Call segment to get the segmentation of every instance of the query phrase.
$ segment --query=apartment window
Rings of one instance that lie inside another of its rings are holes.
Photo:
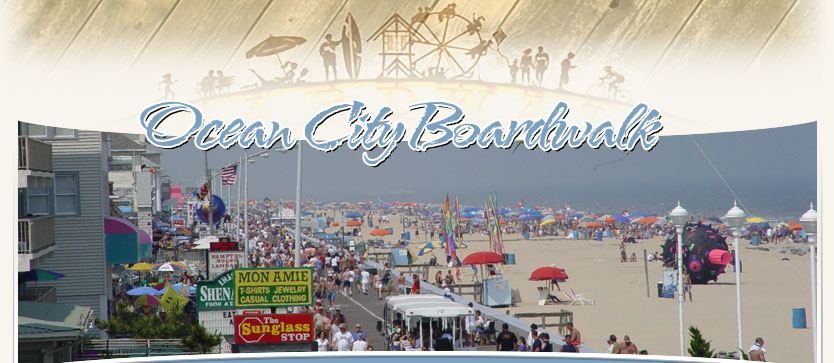
[[[29,177],[27,188],[27,204],[26,213],[33,215],[50,215],[51,210],[50,209],[51,202],[50,197],[50,193],[52,189],[52,182],[51,178]]]
[[[26,124],[26,135],[33,138],[50,139],[68,139],[77,137],[76,131],[77,130],[57,127],[49,127],[41,125]]]
[[[79,176],[77,172],[55,172],[55,215],[80,215],[80,209]]]
[[[27,136],[44,138],[48,137],[48,131],[46,126],[41,125],[27,124],[26,130]]]
[[[75,130],[71,129],[62,128],[58,127],[53,127],[55,128],[49,128],[52,129],[52,137],[55,138],[74,138],[76,137]]]

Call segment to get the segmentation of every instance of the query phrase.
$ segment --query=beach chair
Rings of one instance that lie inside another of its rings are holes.
[[[554,295],[550,295],[548,290],[543,287],[538,287],[539,295],[538,305],[540,306],[556,304],[565,303],[564,301],[560,300]]]
[[[595,305],[595,301],[591,299],[586,298],[583,294],[576,294],[571,287],[568,291],[563,291],[570,301],[570,305],[574,305],[578,303],[584,305],[589,302],[591,305]]]

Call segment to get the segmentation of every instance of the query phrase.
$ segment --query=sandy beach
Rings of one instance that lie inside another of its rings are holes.
[[[546,237],[524,240],[520,234],[504,235],[505,252],[516,254],[516,265],[502,265],[499,269],[511,282],[512,288],[520,291],[522,302],[508,309],[513,313],[530,312],[557,312],[564,309],[574,313],[575,326],[582,334],[584,344],[602,352],[607,350],[606,338],[614,333],[621,342],[624,335],[629,335],[633,343],[652,354],[679,356],[678,299],[657,298],[657,282],[662,280],[661,262],[648,262],[649,297],[647,297],[643,250],[660,252],[662,238],[658,237],[627,245],[628,257],[636,251],[639,262],[620,263],[619,239],[606,238],[602,241],[565,239],[561,237]],[[809,257],[750,248],[749,241],[741,240],[742,281],[744,350],[748,349],[756,337],[764,338],[768,361],[810,361],[812,329]],[[735,278],[732,266],[714,284],[692,286],[693,302],[684,302],[684,324],[697,326],[716,352],[737,350],[737,330]],[[539,306],[537,288],[542,282],[527,280],[532,270],[552,264],[567,271],[570,279],[560,285],[563,290],[571,288],[576,292],[594,300],[597,304],[583,306],[566,304]],[[468,248],[457,251],[461,260],[469,253],[490,250],[487,235],[464,235]],[[807,329],[792,329],[792,308],[806,308]],[[385,243],[395,243],[402,228],[399,217],[393,215],[390,223],[383,223],[383,227],[393,227],[394,235],[384,237]],[[407,228],[413,237],[409,247],[415,254],[427,237],[422,234],[416,238],[413,228]],[[474,275],[471,267],[463,266],[461,283],[472,283]],[[434,250],[439,261],[445,261],[444,251]],[[426,280],[433,281],[434,275],[439,269],[433,268]],[[428,263],[428,254],[419,258],[417,263]],[[362,230],[364,236],[372,230],[365,225]],[[685,338],[687,348],[689,339],[687,330]],[[335,232],[336,228],[328,228],[328,232]],[[771,243],[759,247],[774,247]]]

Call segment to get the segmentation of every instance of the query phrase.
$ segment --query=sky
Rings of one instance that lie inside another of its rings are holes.
[[[442,202],[447,194],[452,198],[459,196],[461,204],[482,206],[489,193],[497,193],[499,204],[511,206],[524,199],[527,206],[539,205],[559,207],[566,203],[577,209],[603,214],[617,213],[626,207],[632,212],[668,213],[678,201],[691,213],[722,216],[731,208],[735,198],[750,214],[777,219],[795,220],[816,200],[817,182],[817,147],[816,122],[794,126],[741,132],[662,137],[652,151],[637,150],[627,155],[620,150],[582,148],[548,152],[520,148],[514,150],[468,148],[458,149],[449,145],[418,153],[401,144],[388,159],[378,167],[367,167],[361,160],[362,149],[355,151],[344,146],[327,154],[305,146],[302,155],[302,198],[323,201],[387,201]],[[294,150],[288,153],[270,152],[270,156],[249,164],[249,199],[295,200],[297,154]],[[204,153],[189,145],[162,152],[163,171],[170,176],[174,185],[196,186],[204,175]],[[237,161],[245,153],[239,146],[226,150],[217,148],[208,152],[209,168],[218,168]],[[237,199],[237,185],[231,194]]]

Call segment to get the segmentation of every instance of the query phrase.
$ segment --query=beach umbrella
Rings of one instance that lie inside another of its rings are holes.
[[[551,224],[555,223],[557,221],[554,219],[548,219],[543,221],[538,225],[541,227]]]
[[[126,292],[127,294],[132,296],[151,295],[158,296],[163,295],[161,291],[149,286],[144,286],[142,287],[138,287],[130,290]]]
[[[363,224],[359,221],[353,220],[346,222],[346,226],[353,227],[357,226],[361,226]]]
[[[568,279],[568,275],[562,269],[554,267],[542,267],[533,271],[528,279],[530,281],[539,281],[560,280],[564,280]]]
[[[500,219],[499,222],[502,225],[504,225],[508,224],[508,221],[504,220],[505,219]]]
[[[130,269],[134,271],[138,271],[142,272],[151,270],[154,266],[153,264],[146,263],[144,262],[140,262],[142,263],[138,263],[131,266]]]
[[[591,215],[585,215],[580,218],[580,221],[592,221],[596,219],[596,217]]]
[[[707,220],[718,223],[723,223],[723,222],[720,218],[713,216],[706,218]]]
[[[375,229],[369,234],[372,236],[386,236],[391,234],[391,232],[389,230],[385,229]]]
[[[590,222],[585,225],[586,228],[602,228],[605,226],[601,223],[597,222]]]
[[[426,253],[430,252],[434,249],[442,249],[444,244],[440,241],[433,241],[427,243],[420,248],[418,252],[418,256],[422,256]]]
[[[657,217],[649,216],[648,217],[644,217],[636,221],[636,223],[647,225],[650,225],[656,222],[658,219]]]
[[[160,305],[159,300],[155,297],[151,295],[142,295],[136,297],[131,300],[131,304],[134,305],[145,306]]]
[[[65,275],[56,272],[40,269],[34,269],[24,272],[18,272],[18,284],[30,281],[56,280],[64,277]]]
[[[803,229],[801,224],[800,223],[796,223],[790,222],[789,225],[790,225],[789,228],[791,230],[801,230]]]
[[[334,222],[330,225],[333,227],[339,227],[340,223],[339,225],[339,222]]]
[[[766,220],[763,219],[759,217],[751,217],[753,218],[749,218],[745,221],[748,223],[766,223]]]
[[[151,271],[160,272],[174,272],[183,270],[184,268],[177,265],[178,264],[170,263],[163,263],[165,264],[160,264],[152,268]]]
[[[345,214],[344,218],[361,218],[363,215],[357,212],[352,212]]]
[[[504,262],[504,258],[499,254],[492,252],[476,252],[471,254],[470,254],[463,260],[462,265],[468,265],[487,264],[500,263]]]

